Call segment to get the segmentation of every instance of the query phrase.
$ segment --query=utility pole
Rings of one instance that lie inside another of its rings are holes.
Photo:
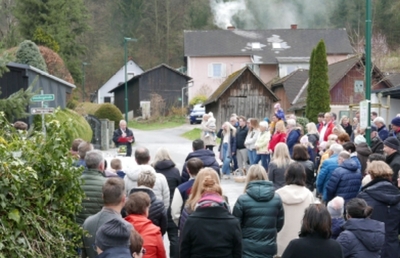
[[[127,43],[128,41],[132,41],[136,42],[138,40],[132,38],[124,37],[124,59],[125,63],[124,68],[125,93],[125,121],[128,122],[128,98],[127,81]]]
[[[85,102],[85,66],[89,65],[90,64],[86,62],[82,62],[82,102]]]
[[[365,98],[367,102],[368,108],[368,125],[366,129],[366,140],[368,144],[369,145],[370,145],[371,139],[370,135],[371,133],[371,78],[372,74],[371,55],[371,41],[372,27],[371,23],[372,23],[371,19],[372,19],[371,15],[372,11],[371,4],[371,0],[366,0],[366,34],[365,57],[365,84],[366,82]]]

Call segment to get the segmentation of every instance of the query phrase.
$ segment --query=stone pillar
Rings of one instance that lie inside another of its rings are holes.
[[[109,127],[109,147],[111,148],[115,148],[115,145],[112,139],[113,138],[113,134],[115,129],[115,122],[113,121],[108,121]]]
[[[101,138],[102,136],[101,143],[101,150],[108,150],[109,148],[109,126],[108,119],[100,119],[101,123]]]

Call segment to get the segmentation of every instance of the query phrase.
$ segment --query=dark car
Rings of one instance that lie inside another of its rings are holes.
[[[190,124],[199,123],[201,123],[203,116],[205,113],[205,108],[202,104],[199,104],[195,105],[190,114]]]

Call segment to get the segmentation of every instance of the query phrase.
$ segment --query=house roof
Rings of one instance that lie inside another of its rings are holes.
[[[274,64],[279,63],[278,59],[280,58],[280,62],[285,62],[285,58],[295,58],[306,59],[310,57],[312,50],[322,38],[325,42],[328,55],[339,54],[353,54],[353,49],[345,29],[283,29],[261,30],[236,30],[220,30],[184,31],[184,56],[252,56],[255,63]]]
[[[7,65],[7,67],[11,67],[23,69],[28,69],[33,71],[36,73],[41,75],[58,82],[62,84],[71,88],[76,88],[76,86],[62,79],[55,76],[51,75],[50,74],[32,66],[26,64],[22,64],[11,62],[10,61]]]
[[[204,103],[203,105],[206,105],[211,103],[217,101],[236,80],[247,70],[249,70],[266,89],[270,92],[274,99],[274,101],[278,101],[279,100],[276,96],[264,83],[259,76],[256,75],[252,69],[251,69],[247,66],[245,66],[245,67],[235,72],[228,76],[224,82],[218,87]]]
[[[150,72],[160,68],[163,67],[164,67],[172,71],[185,78],[187,81],[192,80],[192,78],[171,67],[163,63],[159,65],[147,70],[144,72],[135,76],[134,76],[126,82],[128,82],[133,81],[140,78],[142,76]],[[114,92],[117,89],[124,86],[124,83],[120,83],[118,86],[108,92],[110,93]]]
[[[400,86],[400,73],[392,73],[394,74],[390,74],[386,76],[385,80],[387,80],[395,87]]]
[[[279,86],[283,86],[285,90],[286,95],[290,103],[294,103],[293,102],[301,89],[301,88],[307,80],[308,78],[308,70],[304,69],[299,69],[282,78],[272,84],[271,89],[273,90]]]

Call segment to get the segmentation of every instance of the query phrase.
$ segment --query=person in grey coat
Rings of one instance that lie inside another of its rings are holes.
[[[346,206],[347,215],[347,220],[342,227],[344,230],[337,239],[342,248],[345,258],[362,258],[366,257],[371,258],[381,258],[381,251],[385,242],[385,223],[375,220],[369,218],[372,213],[373,209],[372,207],[368,206],[364,199],[354,198],[349,201]]]

